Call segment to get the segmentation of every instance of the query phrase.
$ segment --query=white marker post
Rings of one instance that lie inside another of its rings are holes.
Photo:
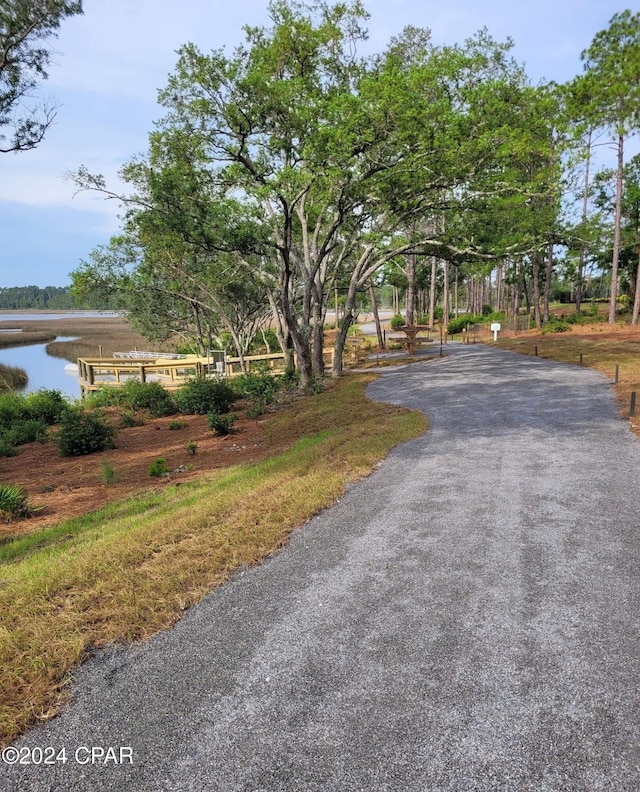
[[[494,342],[497,341],[497,334],[501,329],[501,324],[499,323],[492,323],[491,325],[491,329],[493,332],[494,336],[493,338]]]

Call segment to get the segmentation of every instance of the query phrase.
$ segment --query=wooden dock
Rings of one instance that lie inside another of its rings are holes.
[[[192,355],[184,355],[133,351],[114,354],[114,358],[77,358],[78,380],[82,396],[103,387],[120,387],[130,380],[142,382],[157,382],[169,390],[176,390],[189,380],[198,377],[216,377],[233,378],[241,375],[243,360],[246,371],[266,369],[275,374],[285,372],[285,353],[277,353],[258,355],[248,355],[243,358],[217,353],[215,358]],[[344,359],[357,360],[361,340],[349,338]],[[334,352],[333,348],[323,350],[325,365],[332,366]]]
[[[169,390],[174,390],[182,386],[187,381],[196,377],[238,377],[242,372],[242,362],[240,358],[223,356],[223,360],[213,361],[211,357],[204,357],[193,355],[158,355],[134,352],[135,353],[120,353],[112,358],[78,358],[78,381],[82,395],[104,387],[120,387],[130,380],[142,382],[157,382]],[[277,372],[285,371],[285,357],[282,352],[269,355],[244,356],[245,369],[249,371],[257,366]]]

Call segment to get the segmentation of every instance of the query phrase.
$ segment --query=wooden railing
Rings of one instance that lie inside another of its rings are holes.
[[[178,388],[188,380],[199,376],[235,377],[242,374],[242,360],[247,372],[257,368],[266,368],[274,373],[284,372],[286,360],[283,353],[237,357],[225,357],[223,362],[212,362],[211,358],[189,355],[170,357],[150,357],[148,353],[141,353],[138,357],[127,353],[127,357],[101,358],[79,358],[77,362],[78,366],[78,380],[82,396],[103,387],[119,387],[131,380],[143,382],[156,381],[169,390]],[[345,359],[356,361],[358,344],[350,339],[345,350]],[[324,364],[330,367],[333,363],[334,349],[323,349]]]
[[[176,389],[189,379],[198,376],[203,376],[210,373],[211,365],[207,358],[190,356],[177,360],[160,359],[94,358],[78,358],[78,380],[82,394],[96,390],[101,387],[118,387],[130,380],[136,380],[141,382],[156,381],[169,389]]]

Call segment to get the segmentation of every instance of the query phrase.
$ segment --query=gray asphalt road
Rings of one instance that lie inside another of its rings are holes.
[[[66,761],[0,768],[0,789],[72,791],[320,790],[593,791],[637,792],[640,788],[639,635],[640,574],[637,505],[640,446],[618,414],[607,380],[591,371],[489,349],[449,345],[450,357],[386,373],[371,387],[370,396],[425,410],[433,426],[428,434],[395,450],[370,478],[352,487],[342,500],[295,533],[289,546],[258,569],[245,570],[191,611],[177,627],[136,648],[107,652],[85,665],[77,676],[71,705],[58,717],[17,744],[23,758],[38,759],[36,747],[66,749]]]

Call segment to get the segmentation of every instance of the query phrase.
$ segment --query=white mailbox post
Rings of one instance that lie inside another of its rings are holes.
[[[491,329],[493,332],[493,340],[496,341],[497,339],[497,334],[501,329],[501,325],[499,322],[495,322],[491,324]]]

